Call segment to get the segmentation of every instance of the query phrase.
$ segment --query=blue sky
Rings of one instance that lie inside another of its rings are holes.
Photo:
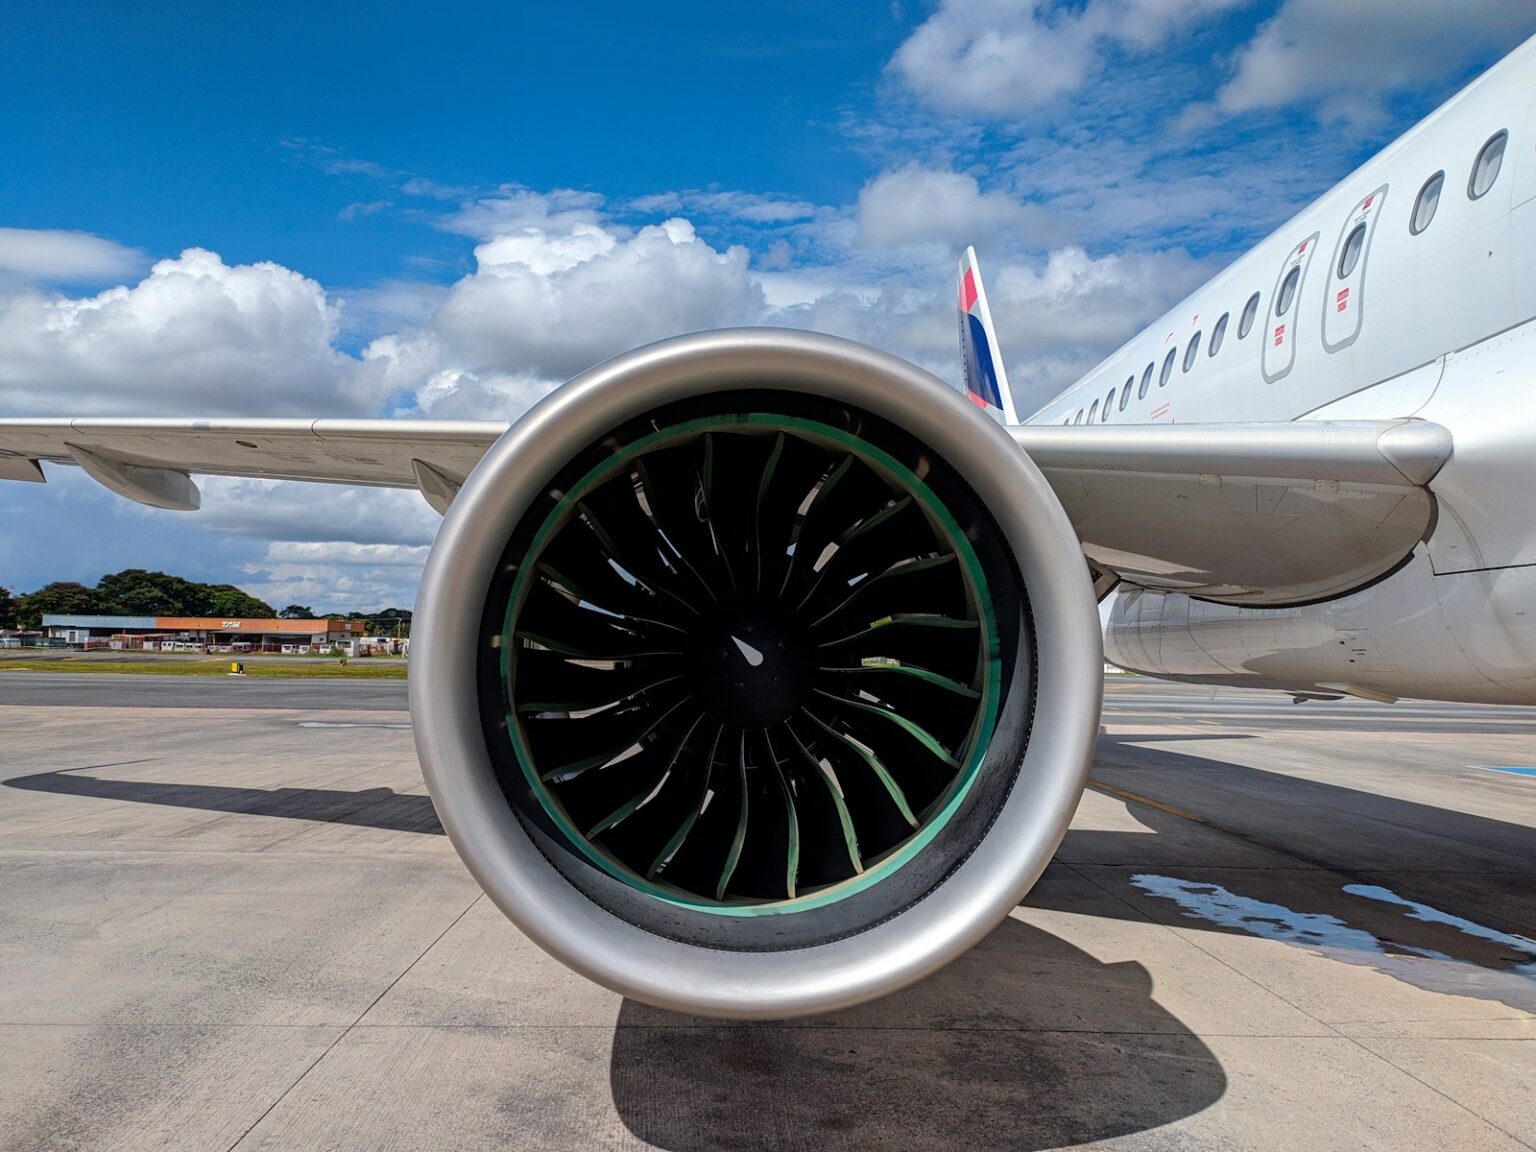
[[[976,242],[989,278],[1005,353],[1031,408],[1074,378],[1536,29],[1536,13],[1496,0],[1450,5],[1419,0],[1053,0],[546,6],[45,4],[12,1],[0,21],[0,415],[148,414],[514,416],[560,380],[629,346],[678,332],[737,323],[786,323],[863,339],[954,377],[950,278],[958,249]],[[182,517],[129,506],[59,468],[49,486],[0,488],[0,584],[20,590],[140,564],[235,583],[277,602],[367,608],[408,601],[437,520],[416,495],[208,481],[203,514]]]

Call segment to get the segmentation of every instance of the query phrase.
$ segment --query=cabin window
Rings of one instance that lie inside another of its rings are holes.
[[[1068,416],[1064,418],[1063,423],[1064,426],[1070,426],[1072,423],[1072,418],[1069,414]]]
[[[1118,405],[1118,410],[1124,411],[1129,401],[1132,388],[1135,381],[1134,374],[1127,379],[1121,389]]]
[[[1349,233],[1344,242],[1336,271],[1338,279],[1345,279],[1353,272],[1359,261],[1363,248],[1367,230],[1366,223],[1360,223]]]
[[[1214,326],[1211,340],[1208,350],[1208,357],[1214,357],[1222,345],[1229,320],[1229,313],[1223,313]]]
[[[1410,222],[1410,232],[1416,236],[1426,230],[1432,221],[1437,210],[1444,182],[1445,172],[1441,170],[1428,179],[1421,189],[1416,200]]]
[[[1255,321],[1260,304],[1260,293],[1256,292],[1247,301],[1240,319],[1238,334],[1240,340],[1248,335]]]
[[[1177,353],[1177,348],[1169,350],[1164,360],[1159,377],[1159,387],[1166,386],[1172,374]]]
[[[1074,425],[1081,425],[1084,417],[1084,410],[1080,408],[1077,412],[1073,421]]]
[[[1095,400],[1091,405],[1087,419],[1088,424],[1096,423],[1099,410],[1099,401]]]
[[[1155,363],[1149,362],[1142,375],[1138,391],[1138,399],[1143,399],[1147,395],[1155,368]]]
[[[1101,413],[1101,422],[1107,422],[1110,416],[1111,410],[1116,394],[1116,389],[1111,388],[1106,396]]]
[[[1183,361],[1182,367],[1183,373],[1188,373],[1192,368],[1198,355],[1202,336],[1201,332],[1197,331],[1188,344]]]
[[[1298,265],[1290,270],[1283,281],[1275,302],[1275,317],[1285,316],[1295,296],[1301,275],[1301,267]]]
[[[1474,200],[1481,198],[1492,188],[1500,172],[1508,138],[1507,131],[1501,131],[1488,140],[1479,153],[1469,181],[1468,192],[1470,198]]]

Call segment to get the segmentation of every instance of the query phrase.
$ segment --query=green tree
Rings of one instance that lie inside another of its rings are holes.
[[[271,605],[252,596],[232,585],[220,585],[204,586],[208,595],[207,612],[198,614],[231,619],[272,619],[276,615]]]
[[[97,591],[76,582],[53,582],[35,591],[17,598],[15,611],[19,627],[32,630],[39,628],[43,614],[97,614],[113,611],[110,607],[104,605]]]
[[[16,610],[17,606],[15,598],[7,587],[0,586],[0,628],[16,628]]]
[[[312,607],[290,604],[282,609],[278,614],[279,619],[314,619],[316,615]]]
[[[102,576],[97,585],[97,591],[103,603],[111,606],[111,610],[119,614],[159,616],[179,616],[202,615],[204,597],[198,595],[196,586],[187,580],[160,572],[137,569],[130,569]]]
[[[240,618],[270,618],[273,614],[272,607],[231,585],[207,585],[161,572],[138,569],[130,569],[103,576],[96,587],[104,611],[129,615]]]

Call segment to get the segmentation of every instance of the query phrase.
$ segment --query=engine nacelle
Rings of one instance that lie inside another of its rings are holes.
[[[1102,658],[1097,616],[1082,553],[1051,488],[1003,430],[940,381],[902,361],[844,340],[757,328],[700,334],[647,347],[590,370],[537,405],[494,446],[453,501],[425,570],[417,607],[410,700],[422,770],[447,833],[483,889],[526,934],[562,961],[613,990],[665,1008],[723,1017],[782,1017],[843,1007],[896,990],[945,964],[988,932],[1029,890],[1062,838],[1084,784],[1099,717]]]

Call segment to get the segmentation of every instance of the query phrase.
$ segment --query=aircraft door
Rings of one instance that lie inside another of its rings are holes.
[[[1323,296],[1322,339],[1326,352],[1335,353],[1351,345],[1358,337],[1363,319],[1364,287],[1371,242],[1386,196],[1387,186],[1383,186],[1359,202],[1347,218],[1335,249],[1329,272],[1328,286]]]
[[[1533,107],[1523,130],[1509,142],[1515,160],[1510,223],[1511,250],[1518,255],[1514,264],[1513,291],[1516,318],[1526,318],[1536,315],[1536,279],[1520,269],[1528,267],[1520,257],[1536,249],[1536,106]]]
[[[1505,163],[1514,160],[1513,185],[1511,207],[1527,206],[1532,207],[1529,202],[1536,198],[1536,105],[1533,105],[1528,115],[1523,131],[1511,139],[1509,149],[1512,154],[1506,156]]]
[[[1262,356],[1262,372],[1266,382],[1275,383],[1289,373],[1294,365],[1299,327],[1297,322],[1301,312],[1300,302],[1305,284],[1307,271],[1317,246],[1319,233],[1314,233],[1291,250],[1282,266],[1270,299],[1270,312]]]

